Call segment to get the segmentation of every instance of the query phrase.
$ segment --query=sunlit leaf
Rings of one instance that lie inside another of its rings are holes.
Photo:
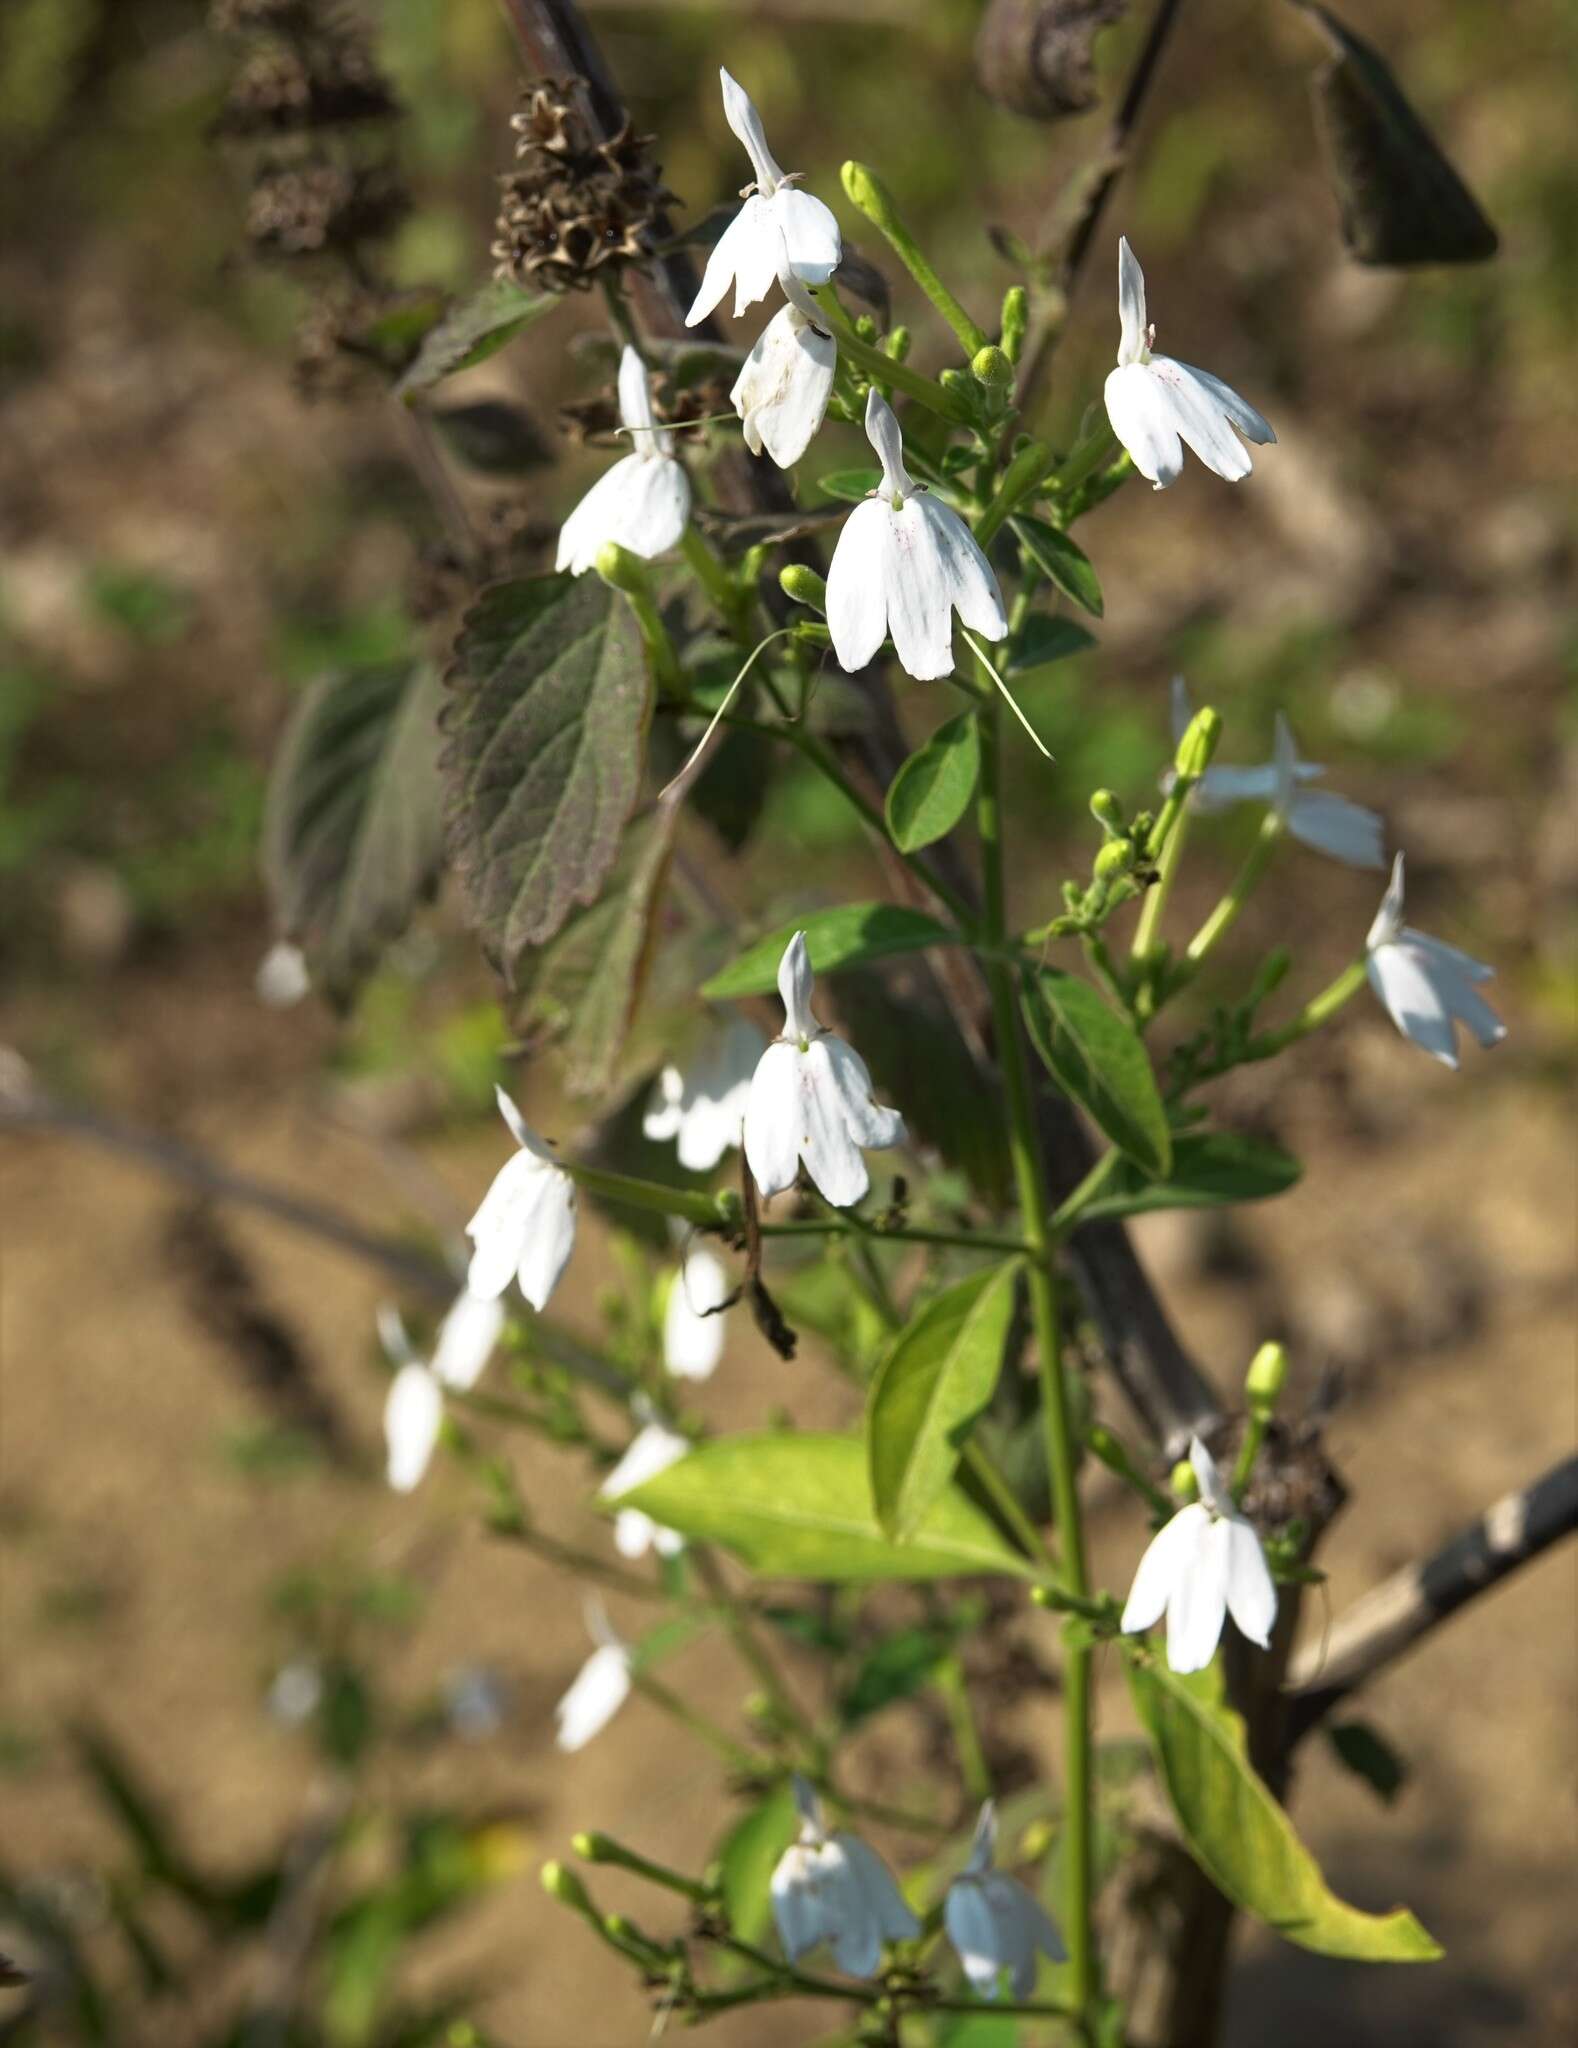
[[[1033,515],[1022,513],[1010,517],[1010,528],[1050,583],[1093,616],[1103,617],[1104,601],[1097,573],[1080,547],[1062,530]],[[1089,635],[1083,635],[1083,644],[1093,644]]]
[[[979,728],[975,714],[968,710],[943,724],[899,769],[886,795],[886,816],[891,837],[901,852],[912,853],[947,835],[962,818],[974,794],[980,766]]]
[[[426,335],[396,389],[407,399],[447,377],[477,365],[505,346],[510,340],[554,309],[559,300],[552,294],[532,294],[510,279],[495,279],[457,304]]]
[[[774,992],[783,951],[797,931],[804,931],[813,972],[822,973],[932,946],[958,943],[957,936],[931,916],[903,905],[869,903],[810,913],[761,939],[708,981],[699,992],[710,1001]]]
[[[1025,980],[1024,1010],[1032,1039],[1059,1086],[1086,1110],[1111,1141],[1146,1174],[1165,1179],[1172,1167],[1172,1141],[1165,1111],[1146,1049],[1135,1030],[1091,986],[1075,977],[1043,969]]]
[[[1088,1221],[1183,1208],[1213,1207],[1271,1198],[1293,1187],[1303,1175],[1299,1162],[1268,1141],[1227,1131],[1173,1137],[1173,1167],[1163,1179],[1152,1179],[1126,1158],[1119,1159],[1096,1197],[1080,1213]]]
[[[777,1862],[798,1835],[799,1819],[791,1787],[787,1779],[762,1799],[734,1825],[721,1844],[716,1857],[724,1906],[732,1934],[739,1940],[755,1945],[768,1926],[771,1908],[769,1882]]]

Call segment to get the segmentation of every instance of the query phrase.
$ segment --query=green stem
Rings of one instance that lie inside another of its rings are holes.
[[[869,1228],[854,1219],[828,1217],[779,1224],[763,1223],[760,1227],[762,1237],[787,1237],[841,1235],[861,1238],[873,1243],[900,1242],[952,1247],[975,1251],[1026,1255],[1031,1248],[1020,1239],[969,1229],[954,1231],[916,1226]]]
[[[581,1833],[573,1838],[572,1845],[579,1856],[595,1865],[625,1869],[653,1884],[675,1892],[703,1906],[714,1903],[717,1895],[706,1886],[668,1867],[656,1863],[601,1833]]]
[[[1049,1220],[1048,1227],[1051,1237],[1060,1242],[1078,1225],[1086,1208],[1102,1190],[1119,1165],[1122,1156],[1114,1147],[1097,1159],[1082,1179],[1058,1207]]]
[[[1004,1076],[1011,1152],[1025,1235],[1036,1253],[1027,1267],[1033,1326],[1037,1345],[1049,1476],[1066,1589],[1077,1600],[1089,1597],[1076,1477],[1075,1446],[1068,1409],[1054,1273],[1055,1242],[1048,1215],[1028,1062],[1013,969],[998,959],[986,963],[998,1053]],[[1096,1987],[1091,1922],[1092,1871],[1091,1654],[1087,1646],[1067,1645],[1064,1676],[1065,1880],[1064,1923],[1077,2011],[1088,2015]],[[985,725],[976,813],[983,860],[984,935],[1000,942],[1007,931],[1000,785],[1003,744],[1001,716],[995,703],[981,714]]]
[[[945,1705],[966,1790],[973,1802],[979,1804],[992,1796],[992,1779],[971,1705],[967,1680],[958,1658],[950,1654],[937,1668],[933,1682]]]
[[[704,1227],[728,1228],[738,1224],[738,1213],[730,1197],[677,1189],[566,1159],[559,1164],[578,1186],[609,1201],[648,1212],[673,1216]]]
[[[695,1569],[707,1586],[732,1642],[772,1703],[781,1721],[799,1737],[813,1760],[820,1761],[824,1748],[809,1718],[802,1712],[751,1626],[746,1611],[727,1582],[716,1560],[705,1549],[695,1548],[690,1552]]]
[[[1032,441],[1009,465],[996,492],[975,526],[976,539],[983,550],[987,549],[1005,522],[1046,473],[1051,456],[1043,443]]]
[[[961,1454],[962,1463],[985,1492],[1029,1556],[1048,1571],[1055,1571],[1055,1562],[1045,1542],[1016,1496],[1009,1482],[983,1447],[970,1438],[965,1441]]]
[[[1261,878],[1283,834],[1283,823],[1275,812],[1268,812],[1255,843],[1230,887],[1187,947],[1182,965],[1189,971],[1197,970],[1235,921]]]
[[[1145,896],[1131,946],[1131,957],[1136,963],[1149,959],[1156,942],[1156,934],[1165,910],[1181,860],[1191,814],[1187,799],[1194,785],[1179,781],[1169,793],[1152,835],[1152,844],[1162,847],[1156,882]]]
[[[899,216],[888,190],[867,166],[853,161],[844,164],[841,177],[847,196],[883,234],[918,285],[952,329],[969,359],[988,345],[989,339],[945,286]]]
[[[1368,983],[1367,955],[1353,962],[1323,990],[1313,997],[1289,1023],[1268,1032],[1257,1035],[1246,1050],[1245,1061],[1266,1060],[1317,1030]]]
[[[732,636],[742,647],[751,644],[750,615],[754,602],[754,592],[740,589],[723,562],[693,525],[687,525],[681,538],[680,549],[697,580],[720,613]]]
[[[1231,1484],[1231,1490],[1235,1504],[1241,1502],[1270,1419],[1269,1412],[1257,1413],[1252,1409],[1248,1418],[1245,1435],[1241,1445]]]
[[[632,1685],[715,1751],[734,1770],[753,1775],[760,1769],[761,1760],[669,1688],[638,1667],[631,1672]]]
[[[1049,489],[1056,494],[1065,496],[1101,467],[1117,444],[1104,410],[1102,415],[1049,478]]]
[[[904,392],[926,408],[959,425],[971,425],[968,409],[941,385],[861,340],[856,334],[831,285],[810,288],[811,294],[834,328],[841,358],[863,369],[873,381]]]
[[[500,1518],[489,1520],[486,1525],[489,1533],[517,1544],[549,1562],[606,1585],[628,1596],[652,1602],[666,1602],[668,1596],[657,1584],[608,1561],[544,1535],[522,1519],[517,1521]]]

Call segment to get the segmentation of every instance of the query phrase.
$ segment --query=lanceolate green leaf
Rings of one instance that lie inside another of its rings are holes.
[[[510,280],[492,280],[473,295],[457,303],[426,335],[396,390],[407,399],[447,377],[482,362],[555,307],[558,302],[552,294],[532,294]]]
[[[1024,1006],[1031,1037],[1048,1068],[1065,1092],[1083,1107],[1119,1150],[1147,1175],[1164,1179],[1172,1168],[1172,1142],[1166,1115],[1146,1049],[1135,1030],[1091,986],[1069,975],[1044,969],[1026,979]]]
[[[1300,1163],[1268,1141],[1225,1131],[1173,1137],[1173,1168],[1163,1180],[1150,1179],[1126,1158],[1120,1159],[1095,1200],[1080,1211],[1082,1220],[1090,1221],[1172,1209],[1207,1207],[1266,1199],[1291,1189],[1302,1176]]]
[[[1096,644],[1094,636],[1082,625],[1067,617],[1038,614],[1030,617],[1018,646],[1009,663],[1007,674],[1014,675],[1029,673],[1081,652]]]
[[[855,1436],[786,1433],[737,1436],[704,1444],[668,1469],[609,1505],[634,1507],[693,1540],[719,1543],[761,1575],[838,1582],[921,1580],[976,1574],[1031,1575],[1030,1563],[1007,1545],[992,1523],[956,1489],[945,1490],[902,1546],[883,1536],[872,1502],[864,1440]]]
[[[464,622],[450,675],[442,769],[446,785],[449,844],[485,948],[512,982],[525,949],[542,945],[562,928],[576,906],[594,902],[618,855],[623,828],[638,796],[651,686],[640,638],[630,608],[594,575],[577,579],[555,576],[499,584],[484,592]]]
[[[388,663],[331,673],[309,689],[292,716],[270,776],[261,861],[279,925],[303,948],[314,982],[338,1005],[347,1004],[389,940],[398,935],[436,878],[443,852],[439,717],[444,692],[430,664]]]
[[[1009,525],[1022,546],[1053,585],[1092,615],[1100,618],[1104,611],[1104,602],[1098,578],[1088,558],[1067,534],[1046,521],[1026,514],[1012,516]]]
[[[879,903],[853,905],[816,913],[787,924],[756,943],[705,984],[700,992],[706,999],[721,1000],[773,992],[783,951],[796,931],[804,930],[813,970],[820,973],[930,946],[960,943],[956,934],[930,916],[905,906]]]
[[[896,1338],[873,1383],[868,1404],[867,1435],[872,1493],[879,1521],[887,1534],[901,1542],[907,1539],[951,1481],[964,1438],[994,1392],[1013,1309],[1017,1264],[1013,1260],[973,1275],[935,1295]]]
[[[1241,1718],[1177,1676],[1143,1649],[1130,1648],[1126,1654],[1131,1692],[1190,1851],[1225,1896],[1297,1945],[1328,1955],[1373,1962],[1419,1962],[1437,1959],[1443,1951],[1410,1913],[1402,1908],[1381,1916],[1365,1912],[1334,1897],[1284,1811],[1247,1761]]]
[[[771,1911],[770,1878],[780,1858],[798,1835],[799,1818],[790,1784],[786,1779],[757,1803],[733,1827],[719,1846],[716,1859],[724,1905],[732,1933],[740,1942],[755,1943],[768,1927]]]
[[[945,723],[900,768],[887,792],[886,813],[890,835],[901,852],[915,852],[948,834],[964,814],[975,791],[980,761],[979,729],[974,713],[968,710]]]

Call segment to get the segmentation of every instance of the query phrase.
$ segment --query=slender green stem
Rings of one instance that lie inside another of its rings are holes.
[[[697,1574],[703,1579],[734,1645],[772,1703],[781,1721],[805,1744],[812,1759],[820,1762],[824,1747],[808,1716],[799,1708],[782,1677],[753,1630],[745,1608],[729,1586],[714,1556],[699,1546],[690,1552]]]
[[[946,1707],[965,1787],[972,1801],[980,1803],[992,1796],[993,1782],[970,1701],[968,1684],[958,1656],[949,1655],[937,1666],[933,1682]]]
[[[1016,977],[1009,965],[994,959],[986,965],[1008,1112],[1010,1146],[1025,1235],[1036,1251],[1027,1272],[1038,1356],[1049,1475],[1065,1587],[1076,1600],[1089,1597],[1082,1522],[1076,1482],[1075,1446],[1068,1410],[1054,1272],[1055,1243],[1047,1211],[1044,1175],[1034,1114],[1027,1049],[1016,997]],[[1064,1928],[1069,1950],[1076,2008],[1089,2013],[1096,1983],[1091,1924],[1092,1865],[1091,1652],[1086,1645],[1065,1648],[1065,1877]],[[1000,941],[1007,930],[1000,785],[1003,742],[1001,716],[994,704],[982,713],[984,728],[976,817],[982,849],[986,937]]]
[[[882,233],[918,285],[952,329],[969,359],[988,345],[989,338],[942,282],[901,218],[885,186],[867,166],[851,161],[843,165],[842,180],[847,196]]]
[[[1051,459],[1049,452],[1043,443],[1032,441],[1010,464],[987,508],[976,523],[975,532],[978,543],[985,550],[1017,507],[1044,477]]]
[[[964,1228],[957,1231],[916,1226],[884,1228],[867,1227],[853,1219],[828,1217],[779,1224],[763,1223],[760,1227],[762,1237],[789,1237],[837,1235],[862,1238],[872,1243],[897,1242],[953,1247],[975,1251],[1025,1255],[1031,1248],[1018,1238]]]
[[[1245,1055],[1246,1060],[1257,1061],[1271,1057],[1317,1030],[1367,984],[1368,975],[1367,956],[1353,962],[1325,988],[1307,1002],[1297,1015],[1285,1025],[1256,1036],[1250,1043]]]
[[[1245,1434],[1237,1459],[1231,1484],[1231,1490],[1235,1502],[1241,1502],[1270,1419],[1269,1412],[1257,1413],[1252,1409],[1248,1418]]]
[[[1151,954],[1181,860],[1192,812],[1186,801],[1194,784],[1184,786],[1176,783],[1165,802],[1153,835],[1153,843],[1162,846],[1156,882],[1145,896],[1131,946],[1131,957],[1137,962],[1146,960]]]
[[[1082,1179],[1058,1207],[1049,1220],[1049,1231],[1054,1238],[1061,1241],[1079,1224],[1086,1209],[1102,1190],[1120,1164],[1122,1155],[1114,1147],[1097,1159]]]
[[[658,1584],[611,1562],[563,1543],[538,1531],[523,1519],[516,1521],[500,1517],[487,1522],[489,1533],[515,1543],[554,1564],[603,1584],[628,1596],[652,1602],[667,1602],[667,1595]]]
[[[625,1869],[653,1884],[675,1892],[701,1905],[713,1904],[717,1895],[706,1886],[668,1867],[657,1863],[599,1832],[583,1832],[573,1838],[572,1845],[579,1856],[595,1865]]]
[[[561,1167],[578,1186],[611,1202],[646,1211],[677,1217],[697,1225],[728,1228],[738,1223],[738,1212],[730,1196],[681,1190],[566,1159]]]
[[[754,591],[742,588],[731,575],[726,565],[693,525],[687,525],[680,541],[681,553],[702,587],[721,615],[733,638],[743,647],[752,644],[751,615],[755,603]]]
[[[904,392],[930,410],[958,425],[971,425],[967,407],[939,384],[860,339],[838,300],[835,289],[830,285],[810,288],[811,294],[834,328],[841,358],[863,369],[875,382]]]
[[[632,1685],[715,1751],[734,1770],[750,1773],[760,1771],[761,1759],[731,1737],[722,1729],[661,1682],[639,1668],[631,1670]]]
[[[1117,443],[1103,409],[1102,415],[1049,478],[1049,488],[1057,495],[1067,494],[1084,481],[1104,464]]]
[[[982,1488],[1029,1556],[1049,1571],[1055,1571],[1055,1562],[1044,1540],[1018,1499],[1011,1486],[992,1458],[972,1437],[966,1440],[961,1453],[962,1463]]]
[[[1267,813],[1258,836],[1234,881],[1187,947],[1183,963],[1189,971],[1197,970],[1219,941],[1232,926],[1263,874],[1283,834],[1283,821],[1273,811]]]

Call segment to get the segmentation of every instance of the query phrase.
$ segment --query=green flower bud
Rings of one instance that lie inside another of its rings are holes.
[[[960,370],[950,367],[940,371],[938,382],[947,390],[954,395],[968,398],[973,380]]]
[[[1199,1490],[1197,1478],[1189,1459],[1182,1459],[1174,1466],[1169,1476],[1169,1488],[1180,1501],[1191,1502],[1197,1498]]]
[[[886,353],[893,361],[903,363],[909,355],[912,342],[912,332],[907,326],[901,325],[894,328],[888,336],[885,345]]]
[[[903,232],[890,195],[880,181],[868,167],[852,159],[842,166],[841,179],[847,196],[854,205],[885,233]]]
[[[1204,707],[1195,715],[1180,741],[1175,758],[1175,767],[1179,776],[1194,781],[1204,774],[1213,755],[1222,730],[1222,722],[1218,713],[1210,707]]]
[[[1018,364],[1025,340],[1028,323],[1028,293],[1023,285],[1013,285],[1007,290],[1003,301],[1000,320],[1002,349],[1012,364]]]
[[[1124,826],[1123,808],[1115,793],[1107,789],[1099,789],[1090,798],[1090,809],[1097,822],[1103,826],[1104,831],[1121,832]]]
[[[1285,1348],[1279,1343],[1267,1342],[1258,1349],[1247,1372],[1245,1384],[1247,1402],[1251,1412],[1269,1417],[1282,1393],[1286,1383],[1289,1362]]]
[[[1126,838],[1115,837],[1110,839],[1097,851],[1093,864],[1093,873],[1098,880],[1111,880],[1129,871],[1134,865],[1135,849],[1132,841]]]
[[[803,621],[798,623],[792,628],[793,637],[803,644],[825,649],[832,645],[830,632],[826,626],[817,622]]]
[[[543,1864],[541,1875],[543,1888],[548,1895],[577,1911],[595,1919],[596,1910],[590,1897],[580,1879],[555,1859]]]
[[[869,345],[875,341],[877,333],[876,322],[870,314],[860,314],[854,322],[856,336]]]
[[[782,569],[779,576],[780,588],[790,599],[826,614],[826,579],[808,567],[797,563],[791,563]]]
[[[740,561],[737,572],[737,580],[743,589],[750,590],[754,588],[762,573],[770,548],[767,543],[759,543],[746,550]]]
[[[645,596],[650,592],[649,574],[646,563],[616,542],[608,541],[599,550],[594,566],[599,576],[612,587],[624,593]]]
[[[571,1845],[577,1855],[588,1862],[599,1863],[619,1860],[618,1846],[602,1833],[582,1831],[573,1836]]]
[[[990,391],[1000,394],[1011,391],[1014,382],[1013,365],[1003,350],[995,345],[989,345],[977,352],[972,360],[971,369],[976,381]]]

